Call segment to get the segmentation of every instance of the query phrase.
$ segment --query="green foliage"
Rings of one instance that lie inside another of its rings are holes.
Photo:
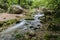
[[[9,7],[11,5],[15,4],[20,5],[26,8],[31,8],[43,6],[47,7],[51,9],[54,9],[58,7],[59,5],[60,7],[59,2],[60,4],[60,0],[0,0],[0,4],[1,6],[0,7],[3,6],[1,7],[5,6],[5,8]],[[20,1],[20,2],[19,3],[19,1]]]
[[[0,22],[0,27],[2,27],[4,22]]]
[[[46,34],[44,37],[45,40],[53,40],[51,39],[57,40],[58,36],[56,35],[52,35]]]
[[[29,8],[29,6],[31,6],[32,1],[30,0],[21,0],[20,3],[21,4],[19,4],[19,0],[0,0],[0,8],[5,9],[3,10],[7,10],[9,6],[10,7],[12,5],[18,5],[23,6],[21,7]]]
[[[18,33],[15,35],[15,39],[18,40],[25,40],[24,34]]]
[[[55,19],[51,21],[53,22],[51,23],[60,24],[60,18],[55,18]]]
[[[15,19],[10,19],[12,20],[8,20],[6,24],[9,25],[14,23],[18,21]]]
[[[50,35],[52,34],[48,35],[50,34],[45,34],[44,39],[47,40],[53,40],[51,39],[56,40],[60,40],[60,35]]]
[[[60,40],[60,36],[58,36],[57,40]]]
[[[54,31],[60,31],[60,18],[55,18],[54,20],[50,21],[49,25],[47,29],[47,30]]]
[[[47,8],[47,10],[49,11],[49,10],[54,10],[54,12],[51,12],[50,13],[45,10],[44,13],[45,14],[45,19],[48,19],[47,16],[50,16],[51,17],[51,20],[48,20],[49,22],[48,22],[49,26],[48,26],[48,30],[50,30],[50,31],[60,31],[60,0],[46,0],[45,2],[44,0],[41,0],[43,5]],[[43,2],[44,2],[44,5]],[[51,14],[50,14],[51,13]],[[49,15],[48,14],[49,14]],[[46,21],[47,21],[47,20]]]
[[[7,0],[8,4],[8,6],[15,4],[18,4],[18,0]]]
[[[22,0],[20,3],[21,6],[28,9],[29,8],[31,8],[33,1],[31,0]]]
[[[23,35],[21,34],[16,34],[16,36],[15,37],[19,39],[23,37]]]
[[[3,27],[1,26],[6,26],[10,25],[14,23],[17,23],[19,21],[16,19],[10,19],[12,20],[4,21],[0,22],[0,26]]]
[[[53,31],[60,31],[60,26],[54,25],[49,25],[48,28],[48,30]]]
[[[0,8],[1,8],[5,10],[7,10],[8,6],[7,4],[7,0],[0,0]]]

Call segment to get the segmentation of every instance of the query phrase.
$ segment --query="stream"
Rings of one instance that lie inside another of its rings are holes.
[[[32,15],[34,19],[35,20],[26,20],[24,19],[20,20],[21,22],[9,28],[8,28],[1,33],[0,40],[12,40],[15,38],[12,39],[11,34],[10,36],[10,32],[12,32],[16,30],[18,30],[22,32],[24,32],[28,30],[35,30],[42,27],[42,24],[39,22],[42,21],[38,18],[45,15],[43,14],[38,13],[34,15]]]

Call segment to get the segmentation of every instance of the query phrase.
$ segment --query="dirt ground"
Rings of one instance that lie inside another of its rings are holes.
[[[0,13],[0,21],[6,21],[11,19],[15,19],[20,17],[24,17],[26,15],[22,14],[14,14],[4,13]]]

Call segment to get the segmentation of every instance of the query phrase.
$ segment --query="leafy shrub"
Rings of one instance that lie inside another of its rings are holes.
[[[5,12],[5,10],[0,8],[0,13],[1,13]]]
[[[12,20],[4,21],[0,22],[0,26],[2,27],[3,26],[7,26],[18,22],[18,20],[16,19],[10,19]]]
[[[19,33],[18,32],[15,36],[15,39],[18,40],[25,40],[24,35]]]
[[[58,36],[56,35],[52,35],[46,34],[44,37],[45,40],[53,40],[51,39],[56,40],[57,40]]]
[[[60,36],[58,36],[57,40],[60,40]]]
[[[60,26],[54,25],[49,25],[48,28],[48,30],[53,31],[60,31]]]
[[[7,25],[9,25],[17,22],[19,20],[15,19],[12,19],[7,21]]]
[[[56,18],[58,19],[55,19],[52,21],[50,23],[47,29],[47,30],[54,31],[60,31],[60,18]]]
[[[16,34],[16,36],[15,37],[19,39],[24,36],[21,34]]]

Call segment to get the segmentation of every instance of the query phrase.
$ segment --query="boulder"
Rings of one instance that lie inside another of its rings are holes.
[[[19,14],[23,12],[24,10],[21,6],[17,5],[13,5],[8,8],[8,13],[15,14]]]

